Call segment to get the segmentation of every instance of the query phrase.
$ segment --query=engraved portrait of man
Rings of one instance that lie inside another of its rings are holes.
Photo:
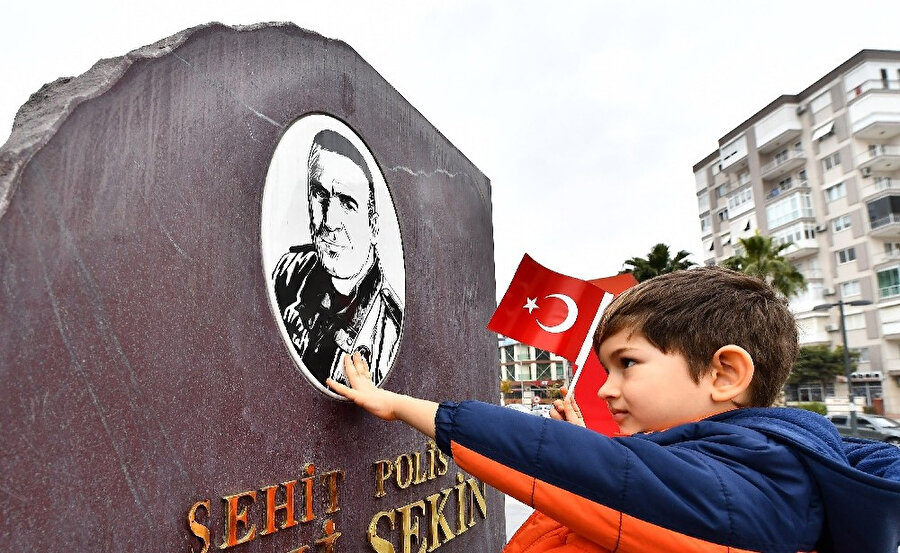
[[[306,189],[308,202],[309,242],[293,245],[281,254],[271,274],[271,284],[275,304],[289,343],[307,371],[322,387],[327,377],[346,383],[342,367],[342,355],[358,351],[370,363],[373,382],[378,386],[388,370],[399,341],[403,315],[402,302],[386,278],[379,252],[379,213],[372,173],[360,150],[343,134],[327,128],[314,133],[306,161]]]

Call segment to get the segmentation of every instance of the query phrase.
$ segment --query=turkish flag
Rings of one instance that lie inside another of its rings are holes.
[[[598,395],[599,390],[605,382],[607,375],[592,346],[590,352],[579,375],[577,385],[573,390],[574,395],[588,428],[608,436],[619,435],[619,429],[612,416],[605,401],[601,400]],[[623,273],[614,276],[590,280],[589,282],[616,296],[622,292],[639,283],[631,273]]]
[[[587,428],[608,436],[614,436],[619,435],[620,430],[607,406],[606,402],[599,398],[598,391],[607,378],[606,372],[592,347],[578,380],[578,385],[573,391],[574,396],[585,422]]]
[[[595,285],[612,294],[617,297],[621,292],[639,283],[631,273],[621,273],[610,277],[605,277],[587,281]]]
[[[506,292],[487,326],[488,329],[523,343],[555,353],[571,361],[575,361],[585,342],[605,293],[603,289],[586,281],[560,274],[543,267],[526,254],[523,258]]]

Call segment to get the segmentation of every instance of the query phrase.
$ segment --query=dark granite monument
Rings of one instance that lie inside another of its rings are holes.
[[[497,399],[496,341],[485,329],[495,298],[489,180],[348,45],[284,23],[235,28],[210,23],[101,63],[79,77],[57,80],[38,91],[21,109],[0,159],[0,540],[7,551],[314,552],[500,551],[504,539],[503,496],[462,472],[430,443],[402,424],[379,421],[325,389],[324,378],[343,378],[337,361],[344,352],[359,351],[370,360],[376,385],[432,400]]]

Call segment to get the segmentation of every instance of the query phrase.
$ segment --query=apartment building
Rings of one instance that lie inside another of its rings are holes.
[[[849,347],[860,353],[860,363],[851,381],[855,395],[889,413],[900,414],[900,51],[862,50],[798,94],[780,96],[718,140],[718,148],[693,166],[705,262],[713,265],[738,252],[738,238],[751,236],[757,231],[779,242],[793,242],[785,254],[807,279],[808,290],[790,302],[799,324],[801,345],[825,344],[833,346],[841,344],[839,309],[813,311],[814,306],[838,301],[869,300],[871,305],[845,306],[845,323]],[[790,389],[795,400],[818,400],[835,393],[833,386]],[[838,397],[847,389],[840,378]]]
[[[568,361],[553,353],[501,336],[499,340],[500,380],[509,382],[509,390],[503,393],[504,403],[523,403],[529,406],[535,397],[540,398],[540,403],[548,403],[551,398],[550,390],[557,389],[568,382],[568,376],[571,370]]]

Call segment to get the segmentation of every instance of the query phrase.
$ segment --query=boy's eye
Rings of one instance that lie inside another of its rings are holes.
[[[637,363],[634,359],[627,358],[623,358],[619,361],[624,370],[628,368]]]

